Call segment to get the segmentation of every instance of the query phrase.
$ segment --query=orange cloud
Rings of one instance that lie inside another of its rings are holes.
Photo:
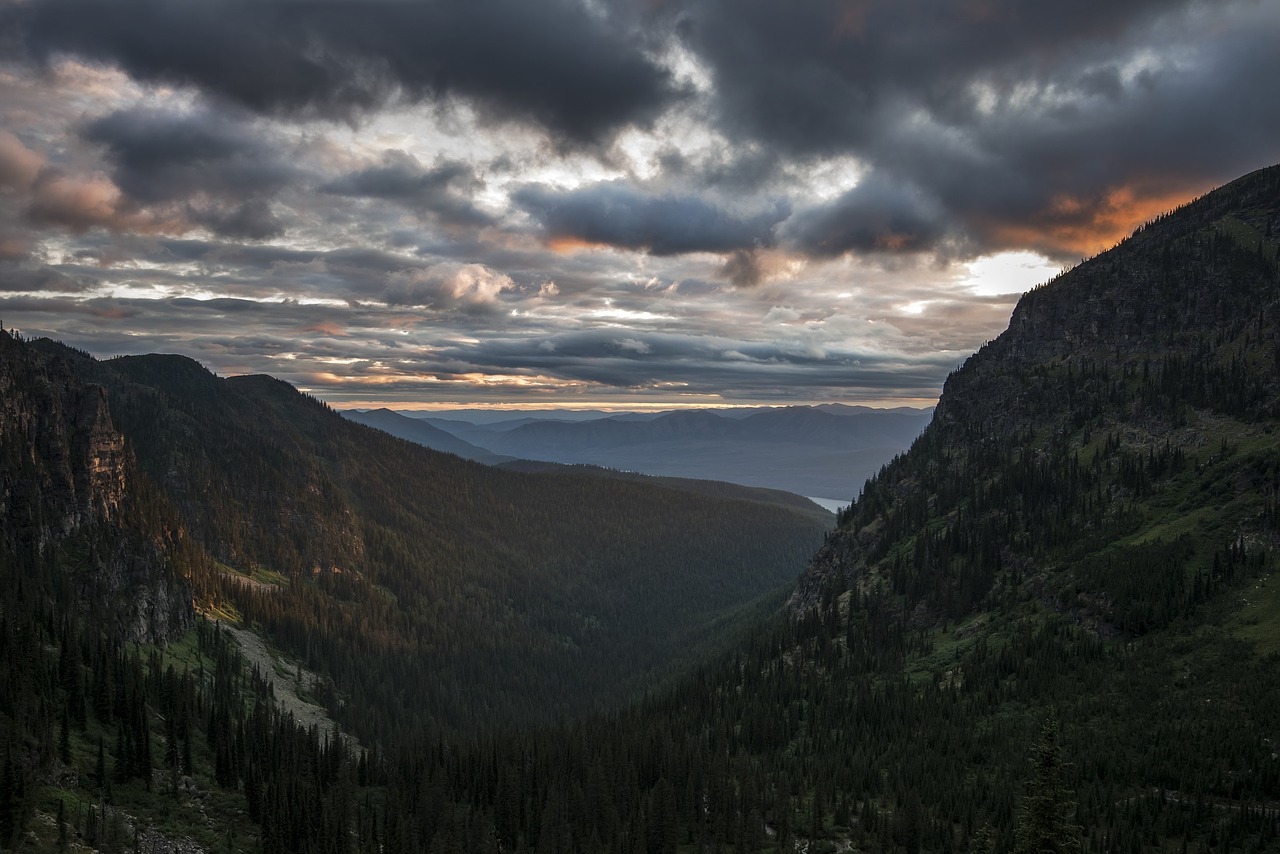
[[[68,176],[47,170],[37,178],[32,187],[28,212],[36,220],[65,227],[75,232],[83,232],[95,227],[102,227],[112,231],[144,233],[181,233],[191,228],[180,216],[135,208],[129,205],[113,182],[101,175],[85,178]]]
[[[854,0],[841,8],[837,15],[833,32],[834,36],[838,38],[860,38],[866,34],[866,21],[868,13],[875,4],[875,0]]]
[[[24,236],[0,234],[0,261],[18,261],[25,260],[30,254],[32,247],[31,241]]]
[[[0,187],[7,187],[19,190],[27,190],[36,179],[45,162],[41,155],[29,149],[13,134],[7,131],[0,131]]]
[[[302,327],[299,331],[327,335],[334,337],[346,337],[347,333],[345,329],[336,322],[328,321],[321,321]]]
[[[587,241],[575,236],[554,236],[547,241],[547,247],[557,254],[569,254],[580,251],[594,249],[603,248],[603,244]]]
[[[1055,196],[1044,210],[1020,222],[989,223],[987,227],[996,244],[1002,248],[1033,247],[1048,254],[1089,257],[1110,248],[1133,232],[1135,228],[1207,191],[1210,186],[1191,186],[1176,192],[1148,193],[1133,185],[1120,185],[1093,199],[1061,195]]]
[[[997,4],[989,0],[968,0],[960,5],[962,13],[971,21],[980,22],[993,20],[998,17],[999,10]]]

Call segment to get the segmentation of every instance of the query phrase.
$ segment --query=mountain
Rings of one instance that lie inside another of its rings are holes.
[[[441,452],[453,454],[463,458],[491,465],[506,461],[512,458],[498,455],[464,441],[452,434],[420,419],[411,418],[385,408],[365,411],[349,410],[341,412],[342,416],[354,422],[383,431],[391,435]]]
[[[948,380],[930,426],[911,449],[871,481],[807,576],[796,601],[813,602],[813,592],[837,573],[852,582],[905,545],[920,543],[928,557],[913,560],[896,583],[912,588],[910,603],[962,615],[1006,572],[1046,579],[1055,588],[1084,585],[1074,596],[1095,599],[1083,612],[1106,623],[1124,623],[1112,590],[1087,589],[1103,581],[1055,572],[1100,554],[1126,555],[1157,543],[1184,542],[1207,561],[1206,549],[1257,540],[1250,529],[1275,483],[1271,472],[1276,418],[1280,418],[1280,319],[1276,311],[1277,169],[1250,175],[1142,228],[1127,241],[1022,297],[1005,332],[974,355]],[[977,522],[992,549],[978,581],[966,594],[937,570],[982,543],[955,543],[956,530]],[[1187,523],[1188,517],[1213,520],[1213,526]],[[1187,568],[1198,562],[1188,557],[1177,562]]]
[[[908,409],[878,410],[862,407],[830,406],[822,407],[792,407],[723,413],[717,410],[676,411],[649,418],[608,417],[587,421],[563,422],[547,419],[514,420],[467,427],[455,421],[433,423],[467,441],[499,454],[526,459],[593,465],[658,475],[718,480],[833,499],[850,499],[850,484],[861,482],[918,435],[928,421],[929,411]]]
[[[263,376],[217,378],[191,359],[167,355],[124,357],[100,362],[50,341],[8,341],[15,360],[93,390],[67,403],[63,431],[78,436],[77,412],[108,420],[116,443],[126,448],[139,475],[128,482],[149,487],[192,552],[183,570],[200,605],[258,626],[275,644],[324,677],[321,697],[362,736],[411,723],[452,728],[551,717],[613,704],[669,675],[680,662],[722,642],[735,625],[731,616],[795,578],[832,519],[814,506],[706,494],[661,484],[570,473],[547,475],[503,471],[421,447],[349,421],[278,380]],[[34,422],[5,441],[20,452],[39,438],[43,422]],[[35,386],[26,393],[37,405],[49,395]],[[56,447],[47,454],[55,463],[67,454]]]
[[[1006,330],[949,377],[931,424],[913,446],[868,482],[804,575],[790,602],[796,621],[742,667],[771,674],[753,688],[797,709],[810,702],[822,712],[772,730],[744,751],[772,764],[780,744],[814,759],[836,750],[856,764],[851,775],[838,765],[812,771],[813,790],[832,805],[848,798],[856,817],[845,834],[856,843],[876,836],[876,815],[856,815],[859,804],[893,805],[893,838],[933,851],[966,844],[985,823],[992,851],[1024,850],[1030,819],[1012,807],[1034,770],[1027,764],[1043,721],[1055,721],[1051,743],[1061,767],[1050,806],[1077,828],[1086,850],[1275,850],[1280,773],[1272,742],[1280,717],[1280,587],[1280,275],[1280,166],[1247,176],[1139,229],[1131,238],[1022,297]],[[857,731],[840,729],[840,720],[858,720]],[[856,768],[885,769],[885,781]],[[759,711],[736,710],[744,725]],[[731,675],[718,690],[742,683]]]
[[[536,420],[574,421],[588,421],[611,416],[610,412],[603,410],[555,409],[533,410],[524,409],[516,410],[488,409],[459,409],[452,410],[412,411],[404,413],[409,417],[413,417],[433,423],[439,420],[458,423],[463,426],[488,425],[519,421],[523,423]]]
[[[668,692],[622,714],[446,751],[443,768],[474,767],[498,782],[490,798],[459,782],[450,803],[472,818],[492,810],[500,846],[569,851],[679,850],[938,852],[1106,851],[1163,852],[1274,851],[1280,843],[1280,668],[1280,175],[1279,167],[1257,172],[1147,225],[1129,239],[1022,298],[1007,330],[949,378],[933,422],[909,449],[869,480],[806,570],[784,613],[762,623],[743,643]],[[387,796],[404,822],[425,821],[412,799],[431,776],[405,762]]]

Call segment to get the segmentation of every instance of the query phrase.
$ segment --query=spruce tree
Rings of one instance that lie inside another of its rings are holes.
[[[1034,775],[1022,802],[1014,850],[1016,854],[1060,854],[1080,851],[1080,829],[1072,821],[1075,803],[1064,782],[1064,764],[1059,741],[1060,733],[1057,718],[1051,715],[1042,726],[1040,740],[1033,750]]]

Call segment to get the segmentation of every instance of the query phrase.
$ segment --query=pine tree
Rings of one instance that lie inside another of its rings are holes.
[[[1080,851],[1080,829],[1070,820],[1076,806],[1064,783],[1064,764],[1059,743],[1059,725],[1056,717],[1050,716],[1042,725],[1040,741],[1033,750],[1034,776],[1023,799],[1014,850],[1016,854],[1057,854]]]

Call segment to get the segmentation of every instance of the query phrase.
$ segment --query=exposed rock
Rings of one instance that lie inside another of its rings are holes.
[[[66,354],[48,353],[0,331],[0,538],[7,549],[43,560],[56,560],[70,573],[86,609],[108,616],[118,636],[136,642],[162,643],[189,628],[193,617],[190,592],[172,565],[173,542],[157,541],[130,518],[139,511],[129,508],[128,487],[139,477],[136,464],[112,418],[105,388],[78,379]]]

